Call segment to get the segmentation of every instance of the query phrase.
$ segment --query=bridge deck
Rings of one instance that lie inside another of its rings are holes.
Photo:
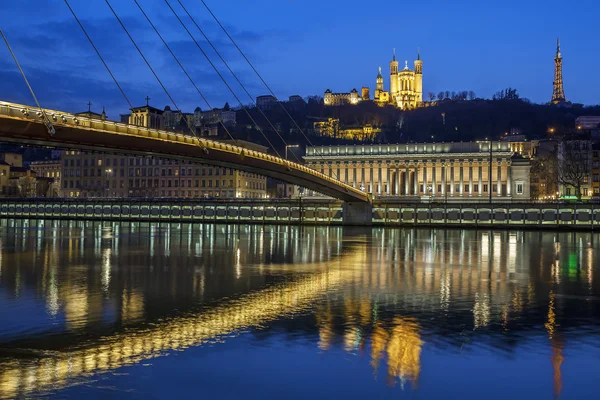
[[[153,156],[164,158],[183,159],[204,164],[226,167],[254,173],[288,182],[349,202],[369,202],[369,196],[364,192],[305,166],[264,153],[233,145],[177,133],[74,115],[60,111],[44,109],[55,128],[56,134],[50,136],[44,123],[43,116],[39,110],[28,106],[4,102],[0,102],[0,140],[33,145],[57,147]]]

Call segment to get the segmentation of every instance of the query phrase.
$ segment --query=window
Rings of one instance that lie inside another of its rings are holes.
[[[600,175],[596,174],[594,174],[593,177],[593,182],[600,182]]]
[[[478,184],[474,184],[473,192],[474,191],[476,193],[480,192],[479,191],[479,186]]]
[[[470,191],[469,185],[467,184],[465,184],[464,187],[464,191],[465,193],[469,193]]]
[[[589,190],[588,188],[584,188],[583,191],[583,196],[587,196],[585,197],[589,196]]]
[[[483,192],[488,192],[488,186],[489,185],[485,184],[483,186]]]
[[[460,186],[458,183],[455,187],[455,193],[460,193]]]
[[[595,189],[594,187],[594,195],[599,195],[600,193],[600,188],[596,187]]]
[[[566,188],[566,194],[567,196],[571,196],[571,188]]]
[[[517,194],[522,195],[523,193],[523,185],[522,183],[518,183],[516,186],[516,190]]]
[[[440,184],[438,184],[437,187],[437,192],[440,193],[441,193],[442,189],[442,185]]]

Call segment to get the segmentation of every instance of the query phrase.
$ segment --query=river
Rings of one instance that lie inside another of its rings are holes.
[[[2,219],[0,223],[0,398],[100,398],[317,399],[444,399],[451,398],[576,399],[596,397],[600,385],[596,378],[600,365],[600,234],[586,233],[493,230],[358,228],[148,223],[122,223]]]

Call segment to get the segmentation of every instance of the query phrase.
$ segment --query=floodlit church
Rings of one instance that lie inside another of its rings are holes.
[[[414,62],[414,69],[410,69],[407,61],[405,61],[403,69],[399,70],[399,63],[396,58],[395,50],[390,66],[390,84],[388,92],[385,89],[381,66],[376,79],[376,89],[374,93],[374,101],[381,105],[390,104],[404,110],[415,109],[424,105],[423,98],[423,62],[420,58],[420,52]],[[349,93],[334,93],[328,89],[324,92],[324,104],[329,106],[345,104],[357,104],[361,101],[370,100],[368,88],[363,88],[361,97],[355,88]]]

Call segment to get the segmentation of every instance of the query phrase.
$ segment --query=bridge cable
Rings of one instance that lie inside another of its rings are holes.
[[[229,71],[250,99],[251,103],[256,106],[254,99],[245,86],[231,68],[227,62],[222,56],[212,42],[201,28],[194,18],[183,4],[181,0],[177,0],[179,4],[196,27]],[[283,143],[287,146],[286,142],[262,109],[256,107],[260,113],[279,137]],[[296,155],[292,153],[298,162],[300,161]]]
[[[200,90],[185,68],[174,53],[164,38],[160,33],[156,27],[142,7],[137,0],[133,0],[138,7],[144,16],[161,40],[175,60],[184,73],[190,81],[193,86],[198,93],[211,110],[214,108],[211,105],[208,100]],[[225,131],[232,140],[237,146],[237,141],[232,135],[223,122],[224,121],[219,117],[219,122]]]
[[[264,79],[236,42],[209,7],[204,0],[200,0],[204,6],[232,43],[262,82],[270,93],[277,101],[281,107],[287,115],[304,137],[307,141],[309,145],[314,146],[308,136],[291,115],[282,103],[278,101],[276,96],[271,88]],[[320,150],[321,159],[325,161],[323,153],[323,149]],[[331,167],[332,174],[336,175],[336,179],[340,180],[340,179]]]
[[[50,135],[55,135],[55,129],[53,125],[47,115],[45,110],[41,108],[40,104],[22,68],[3,31],[0,28],[0,33],[8,49],[28,88],[40,112],[40,115],[43,117],[44,123]]]
[[[242,103],[241,101],[221,74],[205,52],[194,37],[182,20],[169,3],[168,0],[165,0],[165,2],[184,29],[188,34],[215,71],[220,78],[246,113],[252,122],[259,131],[260,132],[279,158],[282,158],[272,143],[268,138],[260,127],[256,122],[247,109]]]
[[[180,109],[170,94],[145,56],[131,35],[127,29],[118,15],[110,4],[109,0],[104,0],[121,26],[148,67],[176,109]],[[204,153],[209,150],[204,145],[194,129],[192,127],[190,121],[186,118],[184,118],[192,134],[198,141],[199,146],[203,149]]]
[[[68,0],[64,0],[65,3],[86,37],[93,48],[106,69],[116,85],[119,90],[125,99],[131,109],[134,108],[132,104],[114,75],[101,54],[93,42],[91,38],[82,24],[74,11],[68,2]]]

